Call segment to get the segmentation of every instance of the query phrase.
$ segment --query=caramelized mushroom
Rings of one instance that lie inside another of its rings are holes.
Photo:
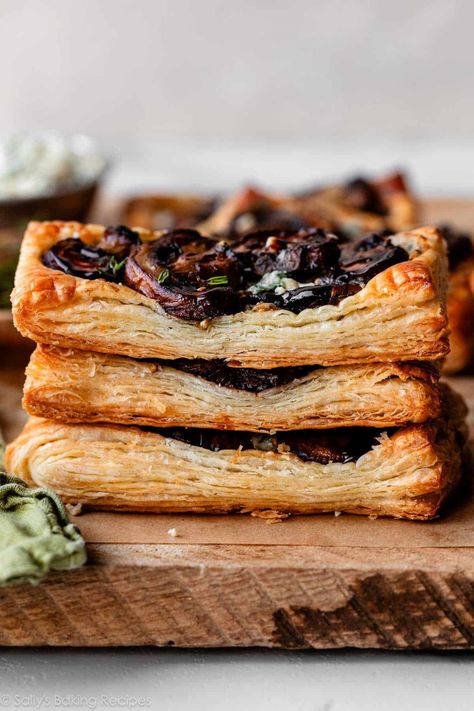
[[[314,370],[318,366],[310,366],[286,367],[270,369],[234,368],[227,365],[224,360],[184,359],[173,360],[172,367],[205,379],[225,387],[254,392],[260,392],[264,390],[288,383],[296,378],[301,377],[311,370]]]
[[[357,292],[376,274],[393,265],[409,259],[408,252],[393,244],[388,234],[373,234],[355,243],[343,244],[337,237],[320,229],[261,231],[248,234],[231,243],[213,240],[192,229],[182,229],[166,233],[154,241],[142,243],[138,233],[121,226],[108,228],[96,246],[90,246],[75,238],[61,240],[42,256],[45,266],[88,279],[104,278],[113,281],[124,281],[127,286],[159,302],[167,313],[182,319],[200,321],[226,314],[233,314],[261,302],[296,313],[327,304],[336,305],[343,299]]]
[[[347,429],[340,428],[332,430],[320,431],[309,430],[305,431],[292,431],[278,434],[278,441],[289,446],[291,452],[306,461],[314,461],[324,465],[333,462],[343,463],[356,460],[363,454],[370,450],[376,442],[376,437],[380,432],[371,428],[353,428]]]
[[[125,283],[141,293],[158,301],[168,314],[187,320],[204,320],[218,315],[237,313],[241,308],[238,294],[235,290],[240,284],[240,266],[232,250],[224,243],[216,243],[192,230],[181,230],[169,234],[157,240],[135,247],[127,261],[125,272]]]
[[[122,225],[117,226],[110,226],[105,229],[103,236],[96,246],[103,250],[121,260],[128,256],[133,245],[140,244],[140,238],[138,233]]]
[[[347,182],[344,188],[344,203],[349,207],[358,211],[370,212],[377,215],[385,216],[387,213],[387,209],[383,201],[381,194],[375,185],[362,177],[357,177]]]
[[[50,268],[59,270],[71,275],[88,279],[94,279],[101,278],[114,281],[117,277],[117,263],[115,257],[98,247],[88,245],[77,238],[68,238],[58,242],[44,254],[42,260],[44,265]]]
[[[313,279],[334,274],[338,269],[340,250],[337,237],[317,228],[312,228],[306,230],[300,229],[296,233],[288,230],[280,230],[276,232],[262,231],[247,235],[234,245],[234,249],[239,256],[245,250],[249,250],[251,254],[249,262],[255,275],[261,276],[272,271],[280,271],[300,280]]]
[[[342,428],[324,431],[312,430],[305,430],[289,432],[280,432],[272,436],[256,434],[248,432],[210,430],[193,428],[177,428],[167,432],[175,439],[214,451],[233,449],[258,449],[264,451],[288,451],[306,461],[313,461],[324,465],[333,462],[343,463],[355,460],[368,451],[376,444],[381,431],[370,428],[354,428],[346,429]]]
[[[357,283],[365,284],[375,275],[389,267],[401,262],[406,261],[409,257],[408,253],[402,248],[393,244],[388,235],[382,235],[375,233],[365,238],[347,246],[343,252],[341,260],[341,269],[348,274],[353,281]]]

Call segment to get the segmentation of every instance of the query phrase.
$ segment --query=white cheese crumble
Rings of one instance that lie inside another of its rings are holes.
[[[265,435],[256,434],[251,437],[252,443],[255,449],[261,451],[267,452],[272,451],[276,451],[276,444],[275,440],[271,436]]]
[[[281,295],[289,291],[302,287],[310,287],[314,285],[314,282],[306,283],[302,283],[288,276],[284,272],[276,271],[265,273],[257,283],[249,287],[248,291],[255,295],[265,291],[274,291],[276,295]]]

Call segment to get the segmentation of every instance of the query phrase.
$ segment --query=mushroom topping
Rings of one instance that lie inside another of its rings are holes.
[[[88,245],[76,238],[68,238],[58,242],[43,255],[43,264],[50,268],[59,270],[71,275],[88,279],[99,279],[116,280],[117,272],[121,265],[113,255],[96,246]]]
[[[173,360],[172,367],[205,379],[224,387],[248,391],[256,393],[291,382],[295,379],[304,375],[312,370],[314,370],[319,366],[311,366],[285,367],[270,369],[234,368],[227,365],[224,360],[184,359]]]
[[[358,211],[369,212],[378,215],[384,216],[388,213],[382,197],[376,186],[362,177],[356,177],[348,182],[344,187],[344,202],[346,206]]]
[[[316,228],[306,230],[300,230],[295,233],[287,231],[280,231],[276,233],[269,233],[264,245],[253,247],[251,260],[253,271],[256,275],[261,276],[269,272],[277,271],[290,275],[296,279],[301,280],[333,275],[338,269],[340,250],[337,237]],[[245,239],[241,243],[245,248],[246,244]],[[250,235],[250,242],[255,237]]]
[[[98,242],[97,247],[115,256],[117,259],[122,260],[128,256],[132,247],[140,243],[140,238],[138,233],[123,225],[114,227],[110,226],[105,229],[104,234],[100,241]]]
[[[88,245],[78,238],[67,238],[58,242],[43,255],[43,264],[50,268],[60,270],[68,274],[89,279],[102,278],[111,281],[119,281],[123,274],[126,259],[132,246],[140,243],[139,234],[122,225],[117,227],[108,227],[99,241],[96,245]]]
[[[327,430],[305,430],[284,432],[268,435],[237,431],[190,428],[178,428],[171,430],[160,430],[164,436],[170,434],[172,438],[213,451],[230,450],[258,450],[263,452],[286,453],[295,455],[305,461],[317,462],[324,465],[334,462],[345,463],[356,460],[376,445],[381,434],[380,430],[369,428],[356,428],[342,428]]]
[[[351,280],[362,285],[366,284],[370,279],[383,270],[398,263],[406,261],[409,257],[408,253],[402,248],[392,243],[389,235],[374,233],[354,243],[347,245],[343,251],[340,262],[341,268]]]
[[[237,291],[241,282],[241,267],[235,255],[226,243],[213,241],[192,230],[178,230],[154,241],[134,247],[127,262],[125,272],[125,283],[146,296],[157,300],[169,314],[183,319],[200,321],[223,314],[232,314],[241,310],[239,298]]]
[[[373,234],[355,243],[343,244],[339,238],[318,228],[253,232],[232,242],[216,241],[190,229],[182,229],[165,233],[153,241],[141,242],[139,234],[123,226],[108,228],[96,246],[88,245],[77,238],[68,238],[60,241],[42,256],[46,266],[83,278],[92,279],[102,278],[123,283],[159,303],[169,315],[187,320],[202,321],[221,315],[237,313],[260,303],[297,313],[324,305],[337,305],[343,299],[359,291],[373,276],[391,266],[410,258],[405,250],[393,244],[388,234]]]
[[[361,455],[369,451],[376,442],[376,437],[381,433],[371,428],[342,428],[330,430],[321,430],[291,431],[278,434],[278,441],[289,447],[290,451],[305,461],[314,461],[324,465],[333,462],[344,463],[358,459]]]

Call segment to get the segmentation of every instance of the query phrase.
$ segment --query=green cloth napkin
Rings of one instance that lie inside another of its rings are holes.
[[[20,582],[38,583],[49,570],[65,570],[81,566],[86,560],[85,543],[77,528],[70,523],[64,506],[59,498],[53,491],[42,488],[30,488],[20,479],[0,473],[0,586]]]

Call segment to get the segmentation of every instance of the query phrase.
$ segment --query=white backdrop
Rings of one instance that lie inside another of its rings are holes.
[[[302,169],[312,176],[360,167],[414,162],[415,175],[424,186],[456,190],[474,188],[471,157],[474,144],[474,54],[472,47],[474,4],[469,0],[233,0],[0,0],[0,134],[13,130],[52,127],[68,132],[82,131],[95,136],[108,153],[119,158],[144,171],[133,180],[145,183],[180,182],[214,184],[219,181],[238,182],[255,170],[278,184],[301,169],[301,156],[308,147],[308,160]],[[259,153],[244,163],[248,148],[267,151],[260,164]],[[214,170],[211,159],[225,163],[225,172]],[[214,154],[207,159],[208,146],[213,146]],[[224,152],[216,157],[215,147]]]

